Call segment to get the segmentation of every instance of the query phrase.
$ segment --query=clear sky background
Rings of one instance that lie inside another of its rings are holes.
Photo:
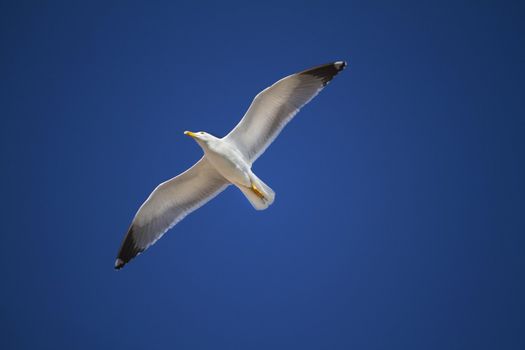
[[[6,1],[0,5],[0,123],[1,162],[0,349],[525,349],[525,163],[525,10],[517,1],[354,2],[348,1],[180,2]],[[277,192],[276,203],[266,211],[257,213],[234,187],[181,222],[154,246],[119,272],[112,270],[116,253],[134,213],[158,183],[184,171],[201,156],[201,149],[182,131],[205,130],[222,137],[236,124],[257,92],[284,76],[318,64],[345,59],[350,65],[315,99],[307,105],[255,165],[254,171]]]

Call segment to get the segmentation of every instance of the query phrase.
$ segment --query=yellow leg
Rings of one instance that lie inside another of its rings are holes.
[[[265,197],[263,193],[252,183],[251,188],[253,191],[259,198],[264,199],[265,199]]]

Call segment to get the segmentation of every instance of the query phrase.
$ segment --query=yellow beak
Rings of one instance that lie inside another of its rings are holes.
[[[196,134],[190,131],[185,131],[184,134],[194,138],[198,137],[197,136]]]

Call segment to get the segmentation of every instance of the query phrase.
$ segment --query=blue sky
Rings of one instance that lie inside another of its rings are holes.
[[[0,256],[0,347],[7,349],[147,349],[523,349],[525,345],[524,223],[525,168],[524,70],[525,54],[524,7],[516,2],[354,2],[350,1],[298,2],[92,2],[3,2],[0,6],[0,130],[2,249]],[[276,202],[269,210],[257,213],[233,187],[174,227],[163,239],[121,271],[112,270],[116,253],[134,212],[157,184],[183,171],[199,158],[202,150],[182,131],[205,130],[220,137],[236,124],[257,92],[284,76],[320,63],[344,59],[350,66],[298,115],[254,166],[255,172],[277,192]]]

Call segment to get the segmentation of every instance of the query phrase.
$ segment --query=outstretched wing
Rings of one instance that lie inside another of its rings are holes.
[[[123,241],[115,263],[115,268],[120,269],[132,259],[153,244],[168,230],[181,220],[188,214],[202,206],[225,189],[229,184],[209,163],[207,159],[203,157],[193,166],[183,173],[159,185],[142,205],[137,212]]]
[[[316,67],[285,77],[264,90],[255,97],[245,115],[238,124],[224,139],[229,141],[236,145],[250,162],[254,162],[266,149],[279,134],[284,127],[300,109],[321,91],[335,75],[347,66],[343,60]]]

